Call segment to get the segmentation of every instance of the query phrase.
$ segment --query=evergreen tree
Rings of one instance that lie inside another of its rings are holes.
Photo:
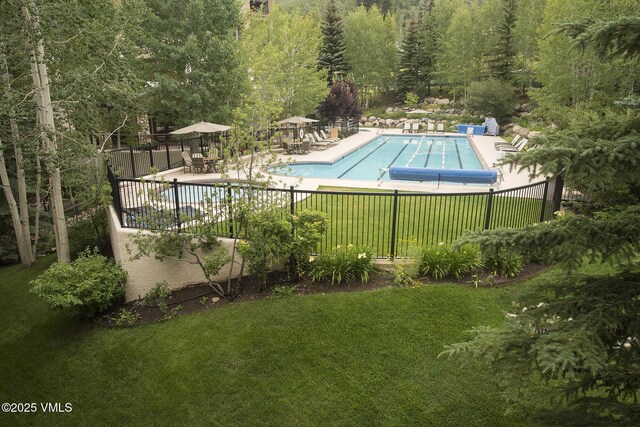
[[[637,398],[640,388],[640,177],[636,169],[640,159],[640,115],[631,110],[628,115],[602,114],[597,121],[586,117],[582,123],[574,124],[573,129],[556,131],[541,139],[541,146],[528,152],[515,154],[505,163],[545,175],[562,176],[575,188],[589,196],[590,202],[554,221],[516,229],[493,230],[466,236],[457,243],[478,243],[483,252],[494,253],[506,250],[519,253],[530,259],[559,263],[562,268],[548,275],[525,295],[519,297],[506,325],[498,328],[481,327],[473,330],[473,340],[448,346],[443,355],[480,355],[498,371],[507,375],[520,390],[508,389],[510,398],[532,392],[523,390],[522,378],[538,378],[552,381],[570,399],[597,413],[625,425],[637,425],[640,420]],[[614,40],[604,43],[598,38],[587,44],[603,52]],[[638,56],[630,46],[619,50],[617,54]],[[580,271],[587,261],[593,265]]]
[[[421,76],[421,70],[419,64],[419,55],[420,51],[417,24],[415,20],[411,20],[408,25],[402,44],[400,52],[400,67],[398,73],[398,81],[397,85],[399,99],[403,99],[410,92],[417,93],[417,89],[420,84]]]
[[[498,38],[497,43],[494,48],[492,57],[489,63],[490,72],[492,76],[501,80],[506,81],[511,81],[515,55],[514,29],[516,24],[517,14],[516,16],[517,4],[517,0],[502,0],[501,19],[497,28]]]
[[[342,78],[348,71],[348,65],[345,58],[344,25],[334,0],[330,0],[325,11],[321,27],[323,39],[318,60],[318,68],[328,70],[328,75],[327,77],[329,84],[332,80]]]

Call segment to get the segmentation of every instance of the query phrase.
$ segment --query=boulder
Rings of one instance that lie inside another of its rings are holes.
[[[368,121],[373,122],[378,119],[377,118],[376,116],[370,116],[368,119]]]
[[[392,107],[388,107],[385,111],[388,115],[388,113],[392,113],[394,110],[394,108]]]
[[[438,99],[437,102],[438,105],[448,105],[452,102],[449,99],[445,98],[441,99]]]
[[[364,127],[373,127],[373,123],[369,121],[367,121],[364,123]]]
[[[535,138],[540,136],[543,133],[539,131],[529,131],[528,136],[529,139]]]
[[[520,134],[520,132],[523,128],[520,126],[516,124],[515,123],[512,130],[514,134]]]

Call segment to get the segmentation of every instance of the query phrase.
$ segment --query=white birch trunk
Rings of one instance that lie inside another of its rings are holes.
[[[38,117],[42,130],[40,134],[45,156],[45,162],[50,182],[50,200],[58,260],[64,262],[70,262],[70,250],[62,196],[62,190],[60,170],[54,159],[57,150],[56,141],[55,124],[51,99],[47,66],[44,60],[44,46],[41,37],[38,32],[39,28],[39,19],[32,0],[27,0],[23,8],[24,17],[30,31],[36,34],[36,40],[30,40],[31,54],[31,74],[36,94],[35,98],[38,106]],[[32,18],[29,8],[34,11]]]
[[[18,207],[11,188],[6,166],[4,155],[2,148],[2,143],[0,140],[0,182],[8,204],[11,216],[13,226],[16,237],[20,260],[23,265],[27,266],[31,265],[31,255],[25,244],[22,227],[20,223],[20,216],[18,211]]]
[[[18,203],[20,222],[24,244],[29,255],[28,260],[20,260],[25,265],[29,265],[35,262],[35,256],[32,249],[29,216],[27,192],[26,179],[24,168],[24,162],[18,125],[15,119],[15,112],[12,106],[9,106],[9,116],[11,135],[16,164],[16,172],[18,195]],[[0,61],[2,68],[2,78],[5,88],[4,93],[6,102],[9,104],[11,100],[10,76],[5,54],[0,51]]]

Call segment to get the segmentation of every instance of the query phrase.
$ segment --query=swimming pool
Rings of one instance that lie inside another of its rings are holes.
[[[333,163],[313,162],[299,162],[272,169],[272,172],[281,175],[300,177],[363,180],[378,180],[382,172],[382,180],[386,181],[390,180],[387,172],[380,169],[387,169],[393,166],[402,166],[426,168],[457,169],[483,169],[482,165],[469,141],[466,137],[458,137],[427,135],[384,135],[377,138]]]

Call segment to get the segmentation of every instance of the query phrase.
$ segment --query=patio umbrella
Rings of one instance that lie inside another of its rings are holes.
[[[297,129],[298,125],[306,125],[312,123],[318,122],[318,120],[308,118],[299,116],[294,116],[278,121],[277,124],[291,124],[295,125],[296,130]],[[302,129],[300,135],[298,135],[297,131],[294,131],[294,142],[297,135],[302,139],[303,135]]]
[[[306,117],[297,116],[293,116],[279,121],[278,120],[277,124],[305,124],[318,122],[318,120],[306,118]]]
[[[224,132],[230,129],[230,126],[221,125],[203,121],[180,129],[170,132],[170,134],[175,135],[179,135],[191,133],[211,133]]]

